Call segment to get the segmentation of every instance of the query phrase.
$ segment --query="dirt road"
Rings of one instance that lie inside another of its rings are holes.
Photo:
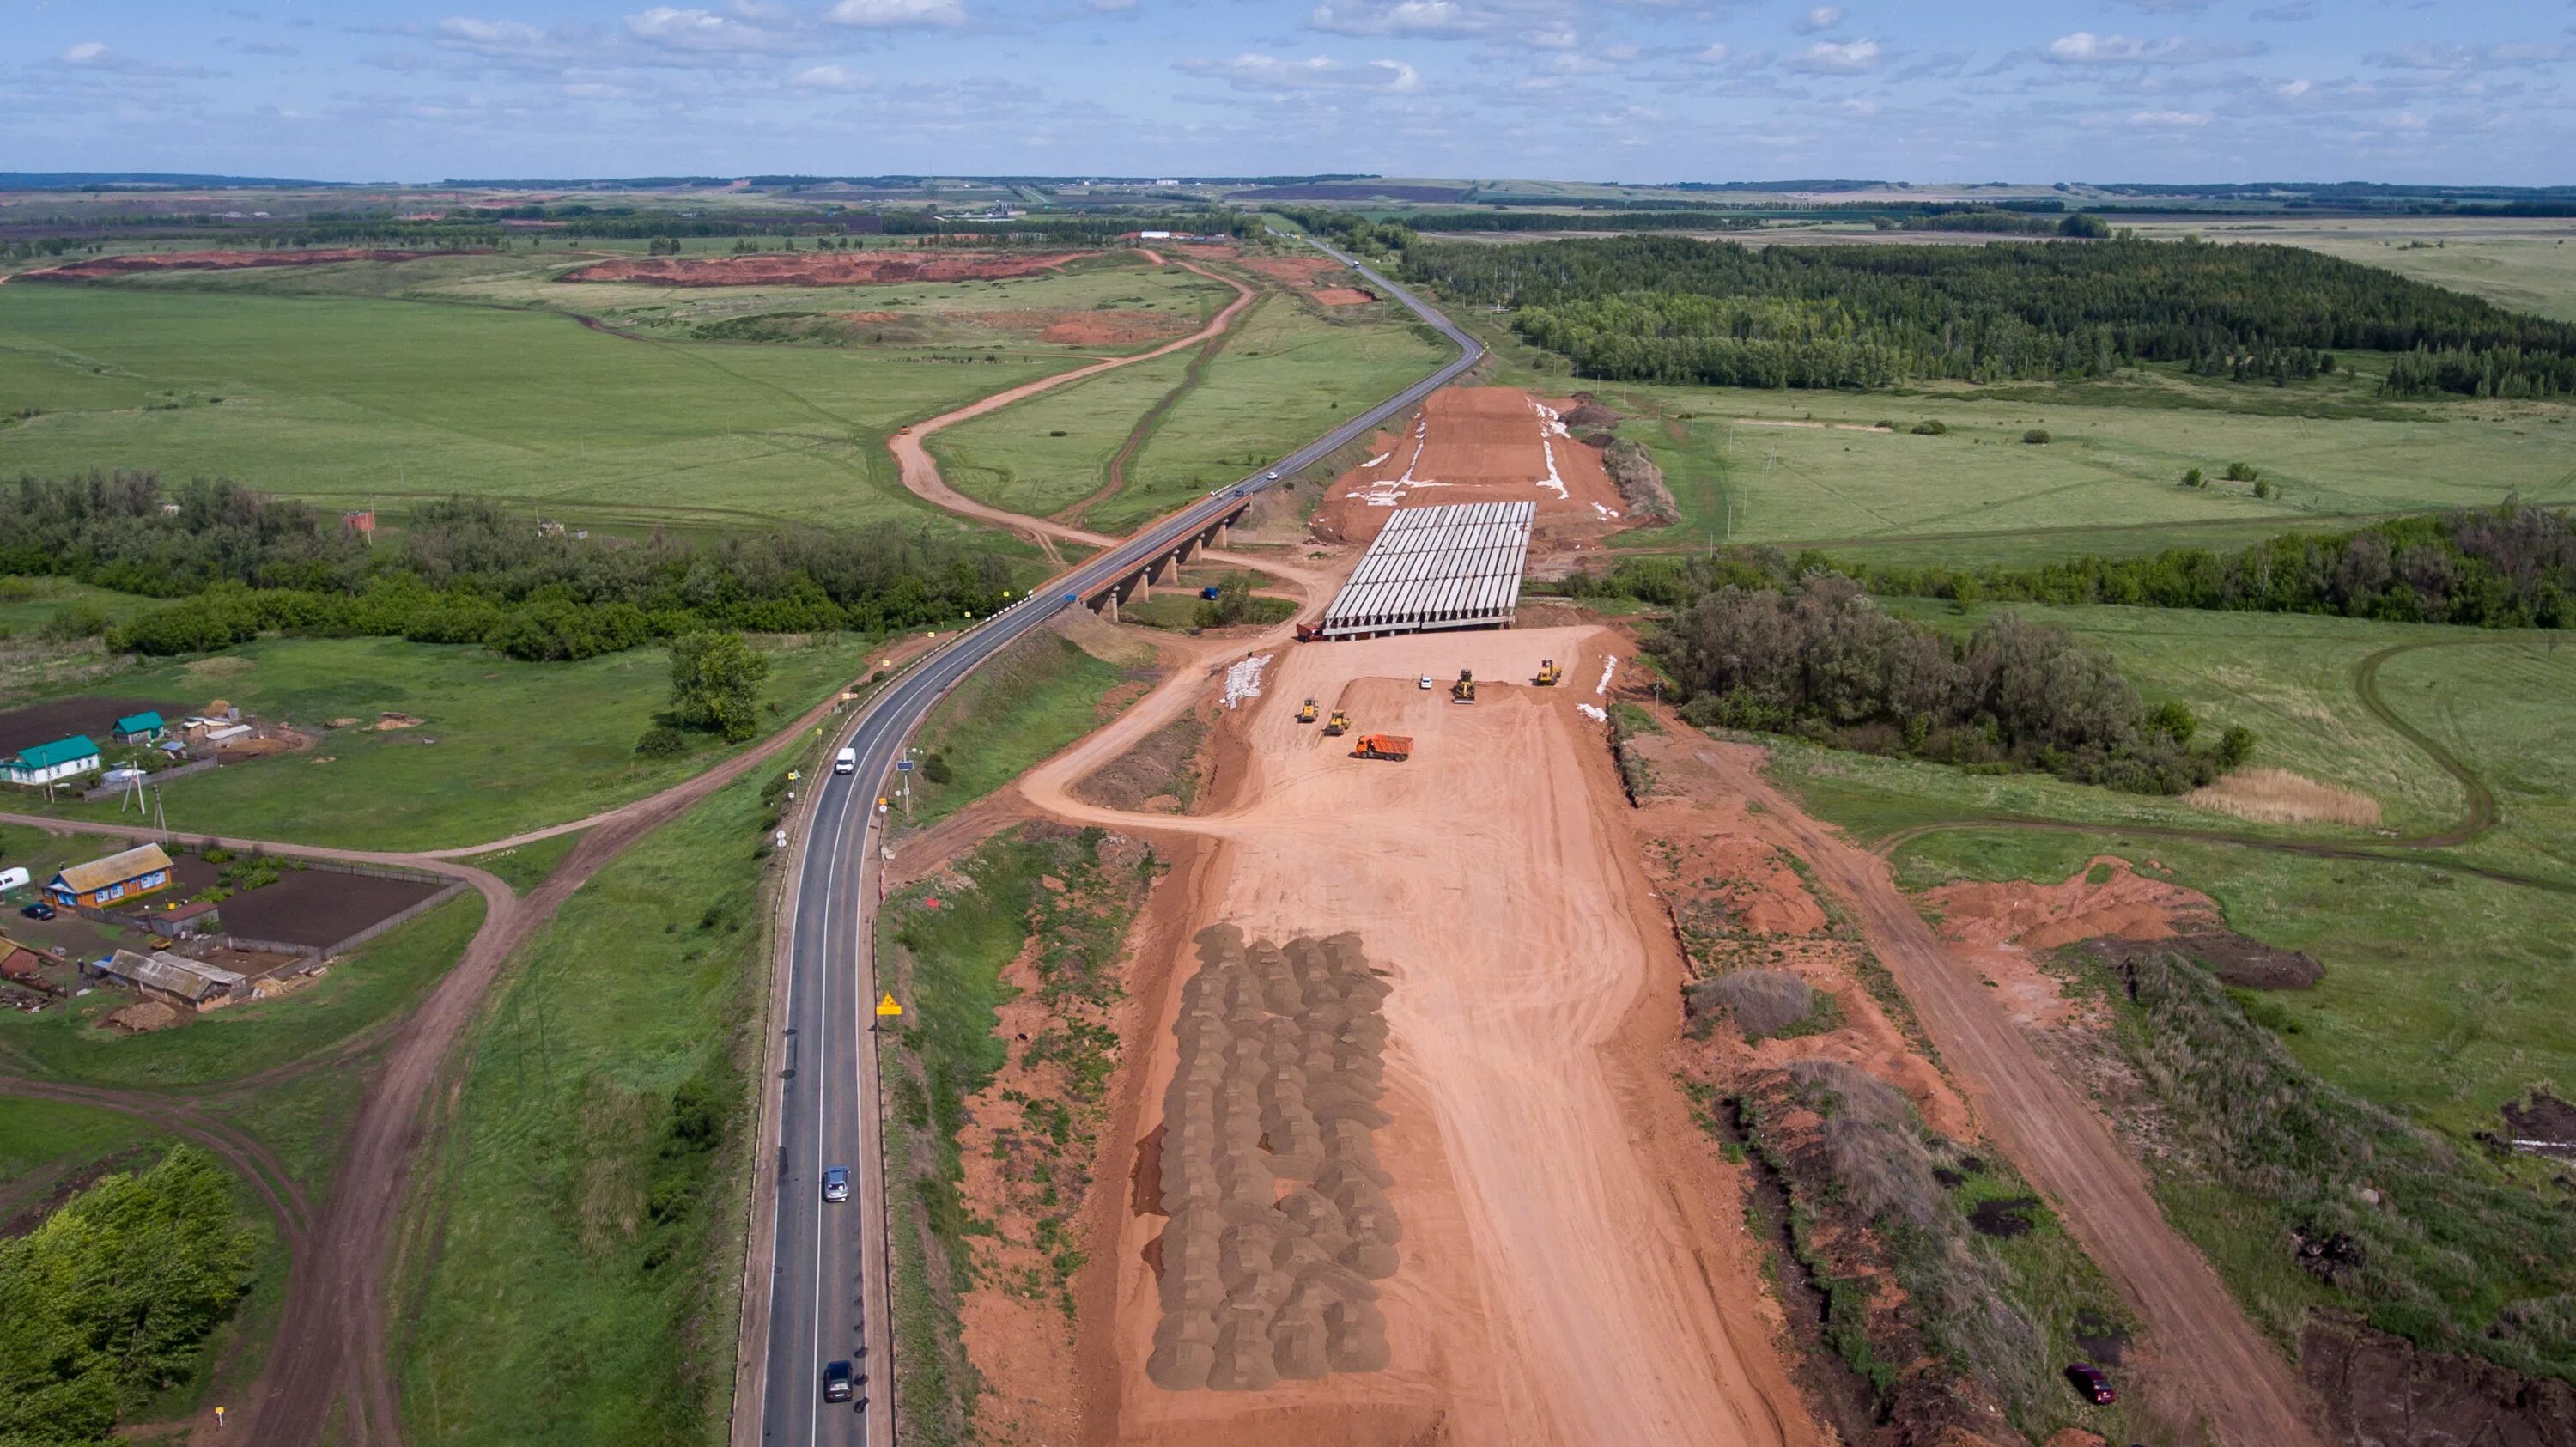
[[[1221,336],[1255,298],[1251,288],[1187,261],[1166,261],[1234,288],[1236,296],[1198,331],[1145,352],[1099,362],[1016,386],[915,424],[888,439],[905,488],[943,508],[1017,532],[1043,544],[1064,539],[1102,548],[1119,541],[1111,536],[1032,518],[986,505],[955,491],[945,482],[924,443],[939,431],[1041,393],[1111,370],[1144,362]],[[1149,252],[1160,263],[1165,259]]]
[[[1692,1137],[1651,1042],[1668,1037],[1679,979],[1657,904],[1608,810],[1625,807],[1592,726],[1574,710],[1592,690],[1515,687],[1546,656],[1572,661],[1573,678],[1598,675],[1608,633],[1569,628],[1283,649],[1243,729],[1250,755],[1229,808],[1203,816],[1129,814],[1079,802],[1070,786],[1169,718],[1207,686],[1204,676],[1179,675],[1103,731],[1024,779],[1023,792],[1047,812],[1132,833],[1208,835],[1215,853],[1190,904],[1193,926],[1224,921],[1269,938],[1324,928],[1357,930],[1370,961],[1392,979],[1383,1157],[1403,1235],[1403,1266],[1385,1283],[1391,1367],[1245,1393],[1161,1391],[1142,1374],[1156,1314],[1154,1277],[1144,1260],[1161,1218],[1131,1213],[1116,1244],[1115,1380],[1100,1437],[1134,1443],[1403,1442],[1438,1425],[1450,1441],[1511,1444],[1808,1443],[1819,1437],[1773,1348],[1749,1242],[1685,1209],[1669,1183],[1706,1144]],[[1361,762],[1292,715],[1307,695],[1352,710],[1360,728],[1411,733],[1418,751],[1404,764]],[[1495,682],[1472,709],[1414,685],[1422,672],[1451,678],[1462,665]],[[1168,1019],[1137,1069],[1147,1099],[1158,1099],[1173,1067]]]
[[[2319,1443],[2312,1403],[2277,1350],[2259,1336],[2202,1253],[2167,1224],[2141,1169],[2087,1100],[2044,1061],[1972,971],[1960,965],[1896,887],[1883,861],[1820,824],[1761,776],[1757,748],[1710,743],[1698,755],[1727,787],[1762,806],[1759,822],[1772,841],[1808,860],[1822,886],[1844,902],[1906,996],[1947,1068],[2008,1157],[2054,1203],[2067,1226],[2143,1319],[2164,1380],[2223,1441],[2243,1447],[2295,1447]]]

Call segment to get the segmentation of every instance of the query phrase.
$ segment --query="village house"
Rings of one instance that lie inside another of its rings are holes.
[[[160,846],[148,844],[108,857],[68,867],[56,874],[46,889],[59,906],[105,908],[114,903],[167,887],[172,881],[172,863]]]
[[[100,770],[102,763],[99,747],[85,735],[75,736],[23,749],[20,753],[0,763],[11,783],[29,787],[40,787]]]
[[[166,723],[157,711],[144,711],[119,718],[114,724],[114,738],[120,744],[149,744],[157,741]]]

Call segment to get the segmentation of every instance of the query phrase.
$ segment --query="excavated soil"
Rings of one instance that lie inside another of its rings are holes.
[[[291,251],[247,251],[217,250],[108,256],[20,274],[19,280],[78,282],[121,275],[173,270],[223,270],[307,266],[356,261],[396,263],[429,257],[489,254],[486,248],[437,251],[372,249],[334,249]]]
[[[1309,286],[1322,274],[1340,269],[1340,263],[1324,256],[1301,255],[1268,257],[1235,257],[1235,263],[1244,269],[1301,287]]]
[[[1374,292],[1359,288],[1318,288],[1309,293],[1317,301],[1328,306],[1343,306],[1368,304],[1380,300]]]
[[[2085,869],[2056,886],[2023,881],[1952,883],[1926,892],[1925,899],[1940,911],[1943,935],[1975,947],[2014,943],[2031,950],[2044,950],[2087,939],[2159,940],[2217,925],[2217,906],[2206,896],[2189,888],[2137,874],[2127,860],[2107,855],[2090,859]]]
[[[1303,1156],[1292,1122],[1248,1156],[1192,1104],[1209,1049],[1226,1064],[1215,1090],[1266,1110],[1270,1031],[1286,1018],[1227,977],[1177,991],[1132,1061],[1143,1108],[1100,1172],[1130,1182],[1127,1213],[1090,1244],[1109,1279],[1084,1307],[1088,1441],[1204,1447],[1283,1443],[1816,1443],[1820,1437],[1774,1346],[1779,1321],[1740,1225],[1739,1191],[1672,1084],[1666,1053],[1679,1027],[1682,968],[1656,897],[1616,819],[1627,808],[1594,726],[1574,710],[1592,690],[1493,685],[1472,708],[1414,687],[1415,676],[1472,667],[1483,679],[1527,678],[1543,655],[1596,678],[1608,635],[1588,628],[1281,648],[1262,697],[1219,732],[1242,735],[1240,764],[1221,762],[1216,807],[1184,818],[1125,813],[1081,802],[1071,787],[1205,694],[1204,678],[1181,675],[1102,732],[1024,779],[1031,802],[1062,817],[1136,833],[1196,833],[1210,848],[1176,903],[1195,932],[1226,925],[1245,933],[1243,970],[1261,980],[1252,942],[1355,932],[1384,994],[1383,1125],[1367,1137],[1402,1244],[1393,1275],[1369,1279],[1385,1321],[1383,1367],[1335,1369],[1327,1320],[1327,1375],[1257,1387],[1260,1342],[1309,1354],[1312,1335],[1285,1343],[1238,1330],[1230,1351],[1170,1329],[1166,1283],[1207,1294],[1206,1269],[1147,1202],[1192,1202],[1185,1172],[1273,1215],[1302,1196],[1269,1173],[1279,1152]],[[1409,762],[1366,762],[1292,717],[1308,695],[1352,711],[1360,728],[1413,735]],[[1229,1264],[1219,1229],[1215,1273],[1273,1291],[1246,1236]],[[1210,997],[1229,1001],[1223,1045],[1203,1017]],[[1200,1362],[1222,1390],[1174,1390]],[[1264,1044],[1228,1052],[1238,1022]],[[1351,1191],[1374,1178],[1353,1170],[1334,1183]]]
[[[1536,502],[1536,532],[1546,541],[1577,547],[1618,530],[1623,503],[1596,450],[1568,436],[1555,405],[1510,387],[1449,387],[1433,394],[1401,434],[1376,438],[1371,460],[1331,483],[1313,522],[1317,535],[1332,540],[1362,542],[1373,539],[1395,507],[1511,501]]]
[[[1098,252],[996,253],[936,250],[917,251],[870,251],[843,253],[793,252],[707,258],[662,257],[603,261],[569,271],[559,279],[580,282],[620,281],[683,287],[713,287],[758,285],[823,287],[908,282],[938,282],[1019,277],[1050,270]]]

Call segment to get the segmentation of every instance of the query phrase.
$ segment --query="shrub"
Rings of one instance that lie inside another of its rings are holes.
[[[2201,489],[2207,487],[2207,478],[2202,468],[2195,466],[2188,469],[2182,474],[2179,485],[2186,488]]]
[[[1933,436],[1946,435],[1950,429],[1942,422],[1936,419],[1926,419],[1915,424],[1910,430],[1914,435]]]
[[[656,725],[644,731],[636,746],[636,753],[641,757],[657,759],[676,757],[688,752],[688,740],[680,730],[666,725]]]
[[[2023,432],[2021,440],[2024,444],[2035,445],[2046,445],[2052,441],[2051,435],[2046,429],[2032,428]]]
[[[1805,981],[1784,972],[1760,969],[1744,969],[1722,974],[1695,986],[1690,992],[1689,1013],[1699,1017],[1718,1007],[1726,1010],[1748,1042],[1779,1035],[1807,1019],[1815,1008],[1816,994]]]
[[[943,755],[932,753],[922,762],[921,771],[926,779],[932,783],[944,785],[953,781],[953,771]]]
[[[2260,475],[2258,470],[2251,465],[2242,461],[2233,461],[2227,467],[2223,475],[2226,481],[2250,483],[2257,481]]]

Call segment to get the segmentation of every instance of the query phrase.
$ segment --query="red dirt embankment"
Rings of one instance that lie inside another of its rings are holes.
[[[216,250],[107,256],[24,273],[19,280],[78,281],[102,279],[117,275],[173,270],[223,270],[307,266],[354,261],[401,262],[436,256],[488,254],[487,248],[435,251],[376,249],[337,249],[290,251],[256,251]]]
[[[1451,387],[1432,394],[1405,434],[1373,443],[1374,458],[1332,483],[1314,521],[1319,535],[1358,543],[1373,538],[1395,507],[1533,500],[1539,533],[1574,541],[1600,537],[1617,528],[1624,501],[1607,475],[1599,452],[1569,436],[1559,417],[1561,407],[1512,387]]]
[[[1340,264],[1324,256],[1284,256],[1280,257],[1245,257],[1231,258],[1244,268],[1306,290],[1316,300],[1328,306],[1357,305],[1379,300],[1373,292],[1354,287],[1327,287],[1316,284],[1323,275],[1341,270]]]
[[[830,286],[1012,278],[1052,270],[1096,252],[1025,253],[867,251],[847,253],[791,252],[708,258],[661,257],[597,262],[565,273],[561,279],[578,282],[622,281],[681,287],[714,287],[759,285]]]

